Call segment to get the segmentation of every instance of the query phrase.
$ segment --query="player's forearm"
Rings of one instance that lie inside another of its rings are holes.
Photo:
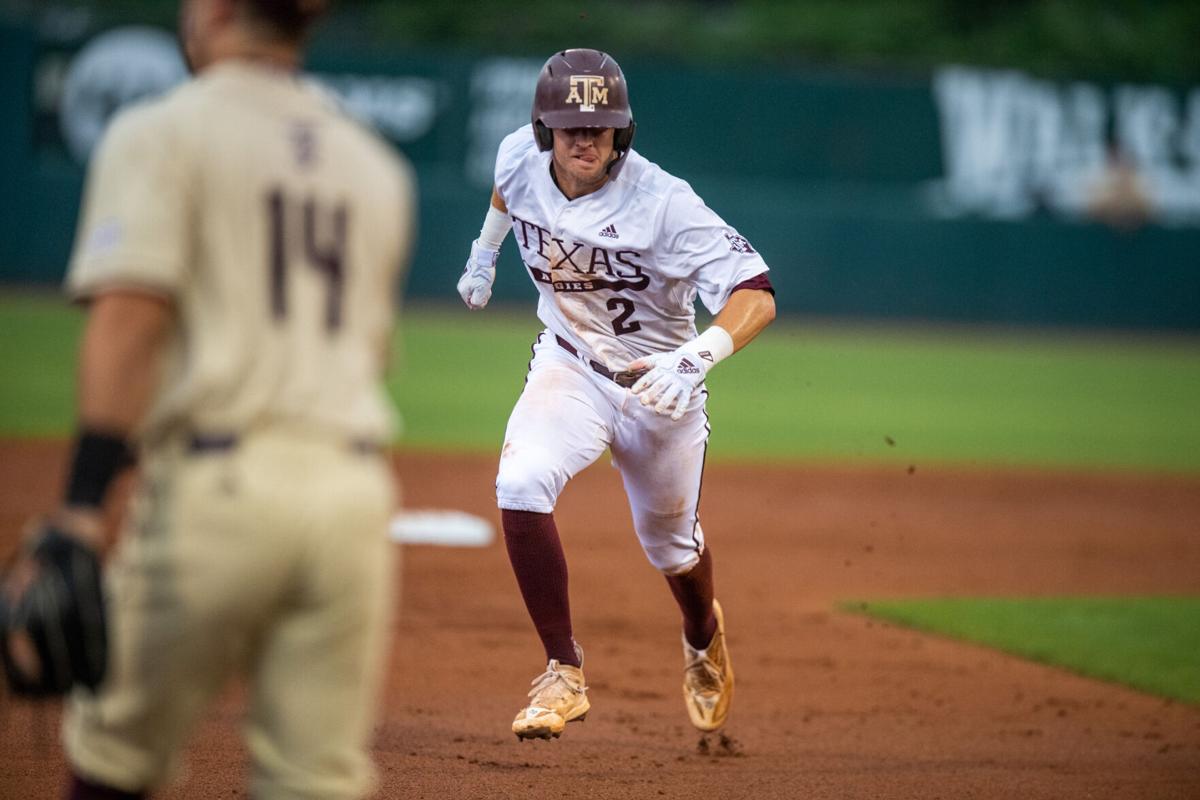
[[[752,340],[775,319],[775,302],[770,292],[757,289],[741,289],[733,293],[727,303],[714,320],[714,325],[722,328],[728,333],[733,342],[733,352],[737,352]]]
[[[52,519],[60,529],[99,549],[103,535],[102,506],[113,479],[133,461],[127,439],[147,410],[157,382],[158,356],[173,317],[172,306],[165,299],[133,292],[113,292],[100,294],[92,302],[80,349],[78,383],[78,431],[67,476],[63,503]]]
[[[160,354],[173,320],[173,307],[167,299],[146,293],[113,291],[101,294],[93,300],[82,340],[79,364],[78,387],[79,422],[81,429],[94,430],[127,437],[143,418],[150,404],[158,379]]]
[[[491,296],[493,283],[495,279],[495,268],[500,248],[511,227],[511,219],[507,212],[506,206],[497,189],[493,188],[491,200],[482,225],[479,237],[472,243],[470,255],[463,273],[456,287],[465,304],[474,311],[484,308]]]

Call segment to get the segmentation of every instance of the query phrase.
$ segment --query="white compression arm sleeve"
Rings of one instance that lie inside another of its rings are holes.
[[[499,251],[506,236],[511,227],[511,217],[490,204],[478,240],[480,246],[493,251]]]

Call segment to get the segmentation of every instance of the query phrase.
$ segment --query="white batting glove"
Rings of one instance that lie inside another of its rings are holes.
[[[457,284],[457,290],[466,306],[474,311],[484,308],[490,299],[496,271],[495,267],[499,251],[486,249],[477,240],[472,243],[471,253],[463,273]]]
[[[630,387],[632,392],[640,397],[642,405],[654,405],[654,411],[661,415],[670,414],[672,420],[677,421],[681,419],[689,407],[693,393],[703,382],[708,371],[717,363],[733,353],[734,343],[729,333],[721,327],[714,325],[702,334],[671,352],[640,358],[628,365],[627,371],[649,370]]]
[[[661,415],[670,414],[672,420],[680,420],[689,406],[692,393],[702,383],[707,372],[707,364],[697,354],[681,349],[667,353],[659,354],[635,360],[628,367],[629,371],[650,370],[631,387],[631,391],[638,396],[643,405],[654,405],[654,411]]]

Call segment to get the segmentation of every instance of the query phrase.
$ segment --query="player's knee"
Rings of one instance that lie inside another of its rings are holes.
[[[671,576],[684,575],[691,571],[699,561],[700,556],[698,548],[695,544],[690,543],[686,545],[673,543],[666,545],[644,547],[644,551],[651,564],[664,575]]]
[[[496,482],[497,504],[502,508],[548,513],[552,511],[563,482],[555,466],[545,454],[535,449],[518,451],[507,446],[502,456]]]
[[[683,507],[662,512],[640,509],[635,512],[635,528],[644,552],[650,564],[665,575],[680,575],[689,572],[698,562],[703,540],[703,532],[696,520],[694,507]]]

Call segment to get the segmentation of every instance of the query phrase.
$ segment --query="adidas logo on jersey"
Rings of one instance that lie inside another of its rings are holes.
[[[599,234],[600,236],[615,239],[620,238],[614,225],[609,223]]]
[[[676,370],[678,374],[697,374],[701,371],[699,367],[694,364],[688,359],[684,358],[679,363]]]

